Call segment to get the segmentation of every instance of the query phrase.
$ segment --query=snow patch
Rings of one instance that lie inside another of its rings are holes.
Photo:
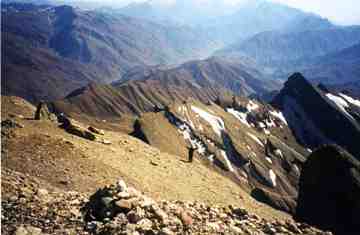
[[[254,103],[251,99],[247,105],[247,110],[250,112],[254,111],[252,110],[257,110],[259,107],[259,105],[255,103]]]
[[[276,182],[277,177],[273,170],[271,168],[269,171],[269,176],[271,180],[273,187],[276,187],[277,183]]]
[[[289,125],[288,124],[285,117],[284,117],[283,113],[279,111],[280,112],[274,111],[270,111],[270,114],[276,117],[282,121],[285,125]]]
[[[345,114],[346,115],[352,119],[355,119],[346,111],[348,110],[344,109],[349,107],[349,105],[344,98],[334,95],[330,93],[327,93],[326,95],[337,107],[338,105],[338,108],[342,110]]]
[[[264,129],[266,128],[266,125],[262,122],[258,122],[258,124],[259,128]]]
[[[221,150],[221,155],[223,156],[227,166],[229,170],[229,171],[234,172],[234,170],[232,166],[230,161],[229,160],[225,151],[223,150]]]
[[[226,108],[226,111],[234,116],[241,122],[247,126],[250,127],[250,125],[247,120],[247,115],[249,114],[241,112],[240,112],[232,108],[228,108],[227,110]]]
[[[360,101],[344,94],[340,93],[339,95],[343,98],[348,102],[356,106],[360,107]]]
[[[330,93],[326,94],[327,97],[338,105],[338,106],[343,107],[349,107],[348,103],[342,98],[338,96],[334,95]]]
[[[260,139],[251,133],[247,132],[248,137],[249,136],[254,140],[261,146],[264,147],[264,145],[260,140]]]
[[[276,149],[274,152],[275,156],[279,157],[279,158],[283,159],[283,154],[281,150],[280,149]]]
[[[297,165],[295,164],[294,163],[292,167],[293,169],[296,173],[296,174],[300,175],[300,171]]]
[[[216,134],[220,137],[221,137],[221,132],[225,130],[225,127],[224,123],[222,119],[207,112],[197,107],[193,106],[190,108],[202,118],[208,122],[212,127],[212,128]]]

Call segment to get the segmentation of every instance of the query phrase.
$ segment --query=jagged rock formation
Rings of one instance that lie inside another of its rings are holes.
[[[290,127],[293,131],[300,143],[311,148],[315,148],[322,144],[336,143],[347,150],[359,159],[360,148],[358,141],[360,138],[359,105],[358,101],[341,93],[338,94],[326,93],[315,87],[309,82],[299,73],[295,73],[288,80],[278,96],[275,97],[273,104],[281,109]]]
[[[360,212],[360,162],[340,147],[329,145],[320,148],[311,154],[308,158],[301,173],[299,192],[298,204],[296,212],[296,217],[301,220],[328,230],[332,230],[336,234],[358,234],[360,231],[360,222],[358,216]]]

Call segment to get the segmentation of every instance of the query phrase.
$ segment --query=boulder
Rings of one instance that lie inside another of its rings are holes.
[[[60,123],[62,123],[61,127],[65,129],[68,133],[93,141],[96,140],[96,135],[80,125],[78,122],[62,115],[58,119]]]
[[[300,180],[298,203],[296,211],[296,215],[297,219],[319,227],[324,229],[333,231],[337,234],[360,234],[360,222],[359,218],[360,212],[360,162],[347,152],[338,146],[332,145],[328,145],[320,148],[311,154],[305,164],[302,170]]]
[[[34,119],[37,120],[45,120],[56,121],[57,119],[57,118],[54,114],[50,112],[46,103],[41,101],[37,106],[35,113]]]
[[[96,128],[92,126],[89,126],[88,129],[90,132],[101,135],[104,135],[105,133],[103,130]]]

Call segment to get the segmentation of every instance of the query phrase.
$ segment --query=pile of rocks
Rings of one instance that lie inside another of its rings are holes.
[[[323,232],[305,224],[296,223],[292,221],[267,221],[249,213],[244,209],[232,206],[224,207],[211,207],[199,202],[166,201],[162,201],[158,203],[131,187],[127,187],[124,181],[120,180],[117,184],[106,187],[97,191],[90,199],[85,208],[86,214],[85,218],[87,222],[86,229],[90,232],[96,234],[187,234],[330,234],[332,233]]]
[[[51,234],[119,234],[129,235],[146,234],[161,234],[165,235],[176,234],[308,234],[329,234],[316,229],[305,224],[296,223],[292,221],[268,221],[249,213],[244,209],[232,206],[224,207],[211,207],[199,202],[166,201],[156,202],[135,189],[126,185],[121,179],[116,185],[111,185],[99,190],[89,198],[80,193],[72,192],[50,192],[44,189],[39,189],[35,183],[26,183],[25,178],[21,178],[17,183],[11,184],[11,188],[16,189],[11,196],[7,195],[2,198],[2,233],[19,235],[36,234],[40,235]]]
[[[34,179],[28,179],[31,177],[24,175],[15,173],[8,170],[2,171],[2,189],[3,187],[2,197],[1,234],[31,235],[56,234],[89,234],[84,230],[85,224],[81,210],[88,200],[86,195],[76,192],[62,192],[50,191],[40,187],[38,181]]]

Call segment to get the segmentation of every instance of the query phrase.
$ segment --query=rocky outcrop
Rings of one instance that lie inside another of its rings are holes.
[[[296,214],[297,218],[308,223],[327,229],[332,230],[337,234],[360,234],[360,222],[359,218],[360,210],[360,162],[348,153],[339,147],[332,145],[322,147],[310,155],[303,168],[300,180],[300,186],[297,210]]]
[[[88,129],[84,127],[79,123],[74,120],[64,116],[59,116],[59,122],[62,123],[61,127],[63,128],[69,133],[83,138],[94,141],[96,138],[96,136],[93,131],[89,131]]]
[[[281,109],[290,127],[300,143],[313,149],[323,144],[337,144],[344,148],[359,159],[360,147],[359,143],[360,135],[360,125],[353,113],[352,105],[340,95],[330,93],[326,93],[315,87],[309,82],[299,73],[294,73],[288,80],[278,96],[275,97],[273,104],[280,109]]]
[[[36,111],[34,117],[35,120],[48,120],[55,121],[57,119],[55,115],[49,111],[49,110],[46,103],[41,101],[37,106]]]

